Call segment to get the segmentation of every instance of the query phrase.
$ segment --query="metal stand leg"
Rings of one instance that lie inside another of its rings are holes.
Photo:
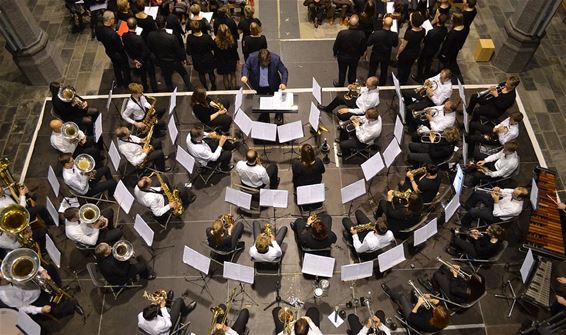
[[[234,297],[234,300],[239,296],[243,294],[246,297],[256,306],[260,306],[259,305],[253,298],[245,289],[245,288],[241,282],[239,284],[240,290],[238,291]],[[244,298],[242,296],[242,302]]]
[[[507,281],[507,285],[504,287],[509,287],[511,294],[512,295],[496,294],[494,295],[495,297],[508,300],[512,300],[512,303],[510,309],[508,313],[507,318],[510,318],[514,309],[515,305],[517,302],[519,298],[516,294],[510,281],[508,279]]]
[[[277,281],[275,285],[276,291],[276,296],[274,301],[273,301],[269,304],[263,309],[265,311],[272,307],[273,305],[277,305],[277,307],[279,307],[281,303],[286,304],[292,307],[293,305],[287,301],[282,299],[280,295],[280,291],[281,285],[280,281]]]
[[[212,276],[206,275],[206,277],[203,273],[199,272],[200,276],[200,280],[199,278],[190,279],[192,278],[185,277],[185,281],[189,282],[201,288],[200,293],[199,291],[199,296],[202,295],[202,291],[206,291],[210,297],[213,302],[215,297],[211,294],[210,289],[207,283],[208,281]],[[201,284],[197,282],[201,280],[202,280],[202,284]]]

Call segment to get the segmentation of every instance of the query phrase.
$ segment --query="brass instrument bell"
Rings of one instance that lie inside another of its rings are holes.
[[[98,206],[94,204],[87,203],[87,204],[82,205],[79,210],[79,215],[80,221],[88,224],[92,224],[98,221],[101,215],[101,212]]]
[[[91,155],[85,154],[79,154],[75,159],[75,166],[84,174],[91,173],[94,169],[96,164],[94,159]]]
[[[77,124],[73,122],[66,122],[62,125],[61,130],[63,137],[69,140],[74,140],[78,138],[79,134],[79,128]]]
[[[112,254],[115,259],[119,261],[126,261],[130,259],[134,254],[134,249],[132,243],[126,240],[120,240],[113,245],[112,250]]]

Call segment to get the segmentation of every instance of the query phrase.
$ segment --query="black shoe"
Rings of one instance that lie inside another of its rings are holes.
[[[167,293],[167,297],[166,297],[168,301],[172,301],[174,297],[174,292],[173,290],[169,290]]]
[[[152,269],[151,271],[147,277],[147,280],[152,280],[156,279],[156,274]]]
[[[381,287],[386,294],[391,297],[391,290],[384,282],[383,284],[382,282]]]
[[[74,311],[78,314],[82,316],[85,316],[85,314],[84,310],[81,305],[77,303],[74,307]]]
[[[227,165],[229,166],[223,166],[219,168],[219,171],[222,173],[230,173],[230,172],[234,167],[234,165],[232,164]]]

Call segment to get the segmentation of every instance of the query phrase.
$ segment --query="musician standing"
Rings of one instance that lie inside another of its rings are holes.
[[[139,129],[145,129],[149,127],[149,125],[143,122],[148,112],[153,109],[154,117],[158,120],[164,115],[165,111],[164,109],[156,109],[148,102],[146,97],[143,93],[144,87],[140,84],[132,82],[127,86],[131,94],[125,108],[121,114],[123,120]],[[154,127],[154,136],[159,137],[160,128],[164,127],[157,123]]]
[[[77,155],[84,153],[93,157],[98,164],[103,158],[93,136],[86,136],[82,130],[78,130],[76,138],[72,139],[67,138],[62,132],[63,122],[57,118],[50,121],[49,125],[52,131],[50,138],[51,146],[62,153]]]
[[[228,173],[234,166],[231,162],[232,155],[231,151],[234,147],[233,143],[228,142],[226,137],[223,134],[218,140],[210,137],[218,138],[216,132],[209,133],[205,132],[200,128],[192,128],[189,132],[186,139],[188,151],[188,153],[192,155],[200,166],[213,166],[219,163],[221,172]]]
[[[108,10],[103,13],[102,24],[96,27],[95,32],[97,40],[103,44],[107,55],[110,59],[112,63],[117,85],[126,88],[126,85],[131,82],[128,57],[125,51],[120,37],[114,29],[116,22],[114,13]]]
[[[517,153],[518,143],[514,140],[508,142],[504,145],[502,150],[485,158],[485,159],[469,165],[469,172],[472,176],[471,181],[471,185],[477,185],[483,180],[491,180],[494,178],[506,178],[512,175],[519,167],[519,157]]]
[[[298,218],[295,222],[291,224],[291,229],[294,230],[298,237],[297,241],[301,247],[313,249],[318,249],[329,248],[334,243],[336,243],[337,239],[336,235],[332,230],[332,219],[326,212],[321,214],[314,214],[309,216],[305,222],[305,218]]]
[[[175,332],[174,326],[177,325],[179,320],[185,317],[196,308],[197,302],[193,301],[187,305],[182,297],[174,298],[174,293],[171,289],[167,294],[166,298],[160,300],[157,304],[153,303],[146,307],[137,315],[138,323],[138,328],[142,329],[144,332],[150,335],[167,335]],[[168,303],[170,304],[170,309],[166,308]]]
[[[489,224],[499,221],[509,219],[517,216],[522,212],[524,199],[528,197],[528,190],[523,187],[517,187],[513,189],[508,188],[502,189],[498,187],[493,187],[490,193],[479,190],[473,192],[463,206],[467,211],[466,215],[462,218],[461,223],[462,227],[470,227],[473,220],[478,219],[484,220]],[[478,206],[483,203],[483,207]]]
[[[369,65],[368,78],[376,75],[378,66],[380,67],[379,86],[385,86],[388,78],[388,69],[391,57],[392,48],[397,46],[399,41],[397,33],[391,31],[393,20],[390,16],[383,18],[383,29],[378,30],[374,30],[368,39],[367,43],[368,47],[373,46]]]
[[[59,162],[63,167],[63,178],[65,183],[71,190],[79,195],[88,196],[93,196],[101,193],[107,191],[110,196],[113,196],[117,184],[112,175],[108,166],[104,166],[86,174],[79,170],[75,165],[75,161],[71,154],[63,154],[59,156]],[[103,176],[106,180],[102,181]]]
[[[275,333],[278,335],[322,335],[320,328],[320,314],[319,310],[315,307],[309,307],[306,312],[304,316],[296,320],[292,326],[290,326],[290,333],[285,332],[285,325],[279,318],[279,313],[282,307],[277,307],[272,310],[272,314],[275,325]]]
[[[65,223],[65,233],[67,237],[74,242],[87,246],[95,246],[98,244],[103,242],[113,244],[122,238],[123,234],[122,230],[115,228],[113,223],[114,215],[113,209],[109,207],[102,211],[99,219],[94,223],[86,223],[80,220],[80,212],[79,208],[73,207],[69,207],[64,211]]]
[[[346,126],[340,127],[340,132],[339,137],[334,141],[340,143],[340,149],[337,153],[338,157],[344,155],[349,156],[351,151],[360,148],[373,144],[378,137],[380,136],[382,128],[382,121],[378,109],[374,107],[367,110],[364,116],[352,116],[351,121],[354,128],[354,132],[349,132]]]
[[[265,224],[262,224],[258,221],[253,221],[253,233],[255,244],[250,247],[249,253],[254,262],[266,262],[273,263],[282,257],[282,253],[281,246],[288,230],[287,227],[281,227],[274,233],[272,230],[269,237],[265,231]]]
[[[136,18],[130,16],[127,20],[128,31],[122,35],[122,40],[126,53],[133,62],[136,70],[139,70],[141,77],[141,81],[144,86],[148,88],[148,73],[149,75],[149,82],[153,92],[158,92],[158,86],[155,73],[155,67],[152,60],[152,56],[142,36],[136,34],[137,22]]]
[[[348,334],[353,335],[367,335],[371,334],[376,335],[391,335],[391,330],[387,326],[383,324],[382,320],[386,321],[385,314],[382,310],[377,310],[373,315],[369,317],[363,326],[359,318],[356,314],[349,314],[347,317],[348,324],[350,328]],[[377,333],[373,332],[374,327],[377,331]]]
[[[167,172],[171,170],[171,168],[166,166],[165,162],[169,157],[164,155],[163,151],[161,149],[161,141],[157,141],[156,139],[151,139],[151,148],[145,146],[146,138],[141,138],[131,134],[130,130],[126,127],[120,127],[115,130],[115,134],[118,139],[118,150],[126,159],[129,163],[136,167],[143,165],[148,166],[150,163],[154,165],[155,169],[163,172]]]
[[[104,278],[112,285],[124,285],[131,281],[135,282],[138,275],[143,279],[152,280],[156,278],[156,275],[152,268],[148,265],[147,261],[141,256],[136,257],[137,262],[132,262],[131,260],[123,261],[117,260],[112,253],[112,247],[108,244],[103,242],[97,245],[95,249],[95,254],[97,257],[97,263]]]
[[[444,105],[443,104],[448,100],[452,94],[452,72],[448,69],[443,69],[436,76],[426,79],[424,84],[426,88],[425,94],[423,96],[419,95],[413,90],[406,90],[402,92],[403,99],[406,106],[407,114],[410,119],[411,115],[410,111],[418,110],[422,110],[428,107]]]
[[[265,167],[258,163],[258,155],[256,151],[251,149],[246,152],[246,160],[239,161],[236,165],[236,171],[241,180],[242,184],[249,187],[256,188],[266,188],[268,185],[270,189],[277,189],[279,183],[278,172],[278,168],[276,163],[270,163]]]
[[[516,97],[516,87],[520,84],[520,79],[516,76],[511,76],[504,82],[490,88],[487,93],[479,94],[483,92],[472,94],[466,111],[472,114],[472,121],[479,121],[481,117],[492,121],[498,119],[515,103]],[[479,106],[476,107],[477,103]]]
[[[370,108],[376,107],[379,103],[379,96],[378,81],[377,77],[369,77],[366,81],[365,87],[361,88],[359,96],[350,100],[346,99],[346,93],[337,95],[328,106],[317,104],[317,107],[324,112],[333,113],[334,109],[340,106],[347,106],[339,109],[336,115],[340,121],[346,121],[355,115],[363,115]]]
[[[383,220],[379,219],[376,220],[374,228],[364,231],[358,231],[349,217],[345,217],[342,221],[343,226],[345,230],[344,235],[348,240],[351,239],[355,250],[358,254],[365,253],[371,253],[383,248],[394,242],[395,239],[393,233],[387,226]],[[365,213],[358,209],[355,213],[356,220],[358,225],[365,225],[370,223],[370,220]]]

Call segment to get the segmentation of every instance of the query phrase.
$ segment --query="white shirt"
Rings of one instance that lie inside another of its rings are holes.
[[[163,215],[169,211],[171,207],[167,204],[165,204],[165,196],[160,193],[155,193],[142,190],[136,185],[134,189],[134,193],[136,200],[144,206],[151,209],[153,216],[159,217]],[[162,188],[158,187],[149,187],[154,191],[160,192]]]
[[[501,145],[503,145],[508,142],[518,137],[519,133],[519,125],[517,124],[510,125],[510,118],[508,117],[496,126],[495,125],[494,129],[498,127],[507,127],[507,131],[506,132],[498,133],[498,138]]]
[[[306,317],[303,318],[308,322],[309,326],[309,330],[307,334],[310,335],[323,335],[323,333],[321,331],[314,323],[310,318]],[[295,327],[291,327],[291,331],[289,335],[295,335],[294,328]],[[281,332],[276,335],[285,335],[284,331]]]
[[[151,335],[168,335],[172,324],[170,315],[166,307],[160,308],[161,314],[157,316],[153,319],[148,321],[143,316],[143,312],[140,312],[137,317],[138,319],[138,327],[145,331],[147,333]]]
[[[495,171],[487,172],[486,175],[493,177],[502,177],[504,178],[509,176],[518,168],[519,164],[519,158],[516,152],[509,154],[505,155],[503,149],[499,152],[489,156],[484,159],[485,162],[491,162],[495,161]]]
[[[130,135],[129,138],[118,139],[118,149],[128,162],[134,166],[141,164],[143,162],[147,155],[143,150],[143,140],[135,135]]]
[[[17,285],[6,285],[0,286],[0,300],[6,305],[10,307],[15,308],[22,312],[29,314],[40,314],[42,307],[38,307],[31,305],[34,302],[39,298],[41,291],[36,285],[29,283],[31,284]]]
[[[12,197],[10,191],[6,188],[4,188],[4,194],[0,193],[0,210],[6,207],[6,206],[16,204],[16,203]],[[19,199],[19,205],[25,207],[27,207],[26,197],[23,194]]]
[[[356,100],[356,104],[357,108],[349,108],[347,112],[358,115],[363,115],[369,108],[376,107],[379,103],[379,89],[377,88],[370,90],[366,87],[362,87],[360,90],[360,94]]]
[[[206,166],[209,161],[216,161],[219,157],[223,148],[219,145],[213,153],[211,149],[207,143],[203,141],[200,143],[192,143],[191,138],[190,131],[186,139],[188,151],[195,159],[200,166]],[[209,134],[204,132],[205,137]]]
[[[68,139],[63,136],[62,132],[57,133],[53,131],[50,137],[50,142],[53,148],[63,153],[67,153],[72,154],[76,149],[80,141],[87,137],[80,129],[78,135],[78,140],[72,141]]]
[[[390,329],[382,323],[386,320],[381,320],[381,323],[379,327],[377,327],[379,330],[383,331],[386,335],[390,335],[391,333]],[[370,329],[364,324],[363,328],[355,335],[367,335]]]
[[[270,180],[266,170],[264,167],[258,164],[251,166],[246,163],[248,162],[241,160],[236,165],[236,171],[244,185],[256,188],[266,185],[266,186],[270,185]]]
[[[81,243],[85,245],[92,246],[96,245],[98,239],[99,233],[99,229],[90,224],[82,222],[72,222],[66,219],[65,222],[65,233],[68,238],[73,241]]]
[[[456,118],[456,112],[445,113],[443,104],[442,106],[430,107],[436,111],[436,113],[429,123],[430,123],[431,129],[433,131],[439,132],[443,132],[445,129],[454,125]]]
[[[443,83],[441,83],[440,77],[440,73],[435,76],[427,79],[432,82],[436,82],[437,87],[434,91],[432,96],[428,98],[435,103],[436,106],[441,105],[448,99],[449,99],[452,93],[452,83],[450,79]]]
[[[382,248],[390,244],[394,239],[394,234],[389,230],[383,235],[379,235],[372,231],[367,234],[364,238],[363,242],[360,242],[358,235],[359,234],[353,235],[353,244],[355,249],[357,253],[372,252]]]
[[[12,234],[4,232],[0,232],[0,249],[4,249],[11,250],[15,249],[20,248],[22,247],[20,243],[18,241],[16,236]]]
[[[81,173],[78,169],[73,166],[72,168],[63,168],[63,177],[65,184],[71,188],[75,192],[80,195],[83,195],[87,193],[89,189],[89,176]]]
[[[522,212],[523,206],[523,201],[512,198],[513,189],[507,188],[501,190],[502,195],[498,203],[494,203],[494,208],[492,214],[496,217],[506,220],[518,216]]]
[[[382,120],[380,115],[377,120],[369,120],[364,116],[360,116],[360,125],[355,128],[356,136],[361,143],[369,144],[379,137],[381,133],[382,129]]]
[[[151,108],[151,105],[147,102],[146,97],[142,95],[139,101],[136,101],[131,95],[125,107],[121,114],[123,119],[127,122],[131,124],[142,121],[144,119],[145,115],[147,109]]]
[[[271,246],[268,247],[268,251],[265,253],[259,253],[255,245],[255,244],[250,248],[249,252],[250,256],[254,259],[255,262],[270,262],[270,263],[274,262],[282,255],[282,251],[276,240],[271,241]]]

